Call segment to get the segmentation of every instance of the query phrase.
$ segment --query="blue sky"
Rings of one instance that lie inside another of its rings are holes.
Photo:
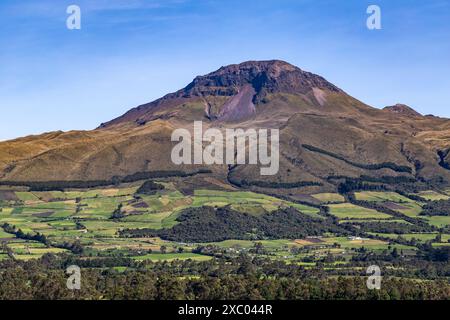
[[[224,65],[250,60],[281,59],[323,76],[353,96],[375,107],[382,107],[400,102],[411,106],[423,113],[450,117],[450,0],[419,1],[415,0],[257,0],[55,0],[1,0],[0,6],[0,140],[55,130],[90,129],[123,113],[133,107],[184,87],[197,75],[208,73]],[[366,25],[366,9],[371,4],[380,5],[382,12],[382,30],[367,30]],[[80,6],[82,13],[82,30],[68,30],[66,26],[66,7],[72,4]]]

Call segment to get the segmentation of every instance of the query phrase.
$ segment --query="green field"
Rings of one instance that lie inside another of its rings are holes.
[[[318,194],[314,194],[311,196],[325,204],[328,203],[338,203],[345,202],[345,198],[341,195],[336,193],[322,193]]]
[[[428,200],[434,201],[439,200],[448,200],[450,197],[450,196],[447,195],[443,193],[441,193],[434,191],[422,191],[424,192],[420,192],[418,195]]]
[[[431,217],[427,217],[423,218],[426,219],[430,224],[438,227],[442,227],[449,226],[450,224],[450,216],[435,216]]]
[[[416,202],[411,202],[407,203],[402,203],[398,209],[396,210],[410,217],[415,217],[419,216],[422,211],[422,205]]]
[[[138,186],[119,187],[87,190],[73,190],[45,192],[35,192],[17,191],[16,195],[22,201],[2,203],[0,214],[0,224],[7,223],[29,235],[43,234],[52,245],[46,245],[41,242],[17,239],[15,235],[0,229],[0,238],[4,245],[0,253],[0,259],[9,259],[6,247],[16,260],[36,259],[47,253],[71,253],[65,249],[57,248],[55,244],[79,242],[85,249],[86,255],[103,257],[115,254],[127,256],[136,261],[166,261],[191,259],[197,261],[210,260],[211,256],[191,252],[198,246],[213,247],[227,255],[253,254],[255,247],[263,248],[263,255],[270,259],[278,259],[291,263],[307,266],[314,266],[315,262],[305,262],[301,260],[312,255],[317,258],[331,254],[350,260],[354,251],[362,248],[379,252],[396,248],[413,252],[415,248],[394,243],[399,235],[386,233],[377,236],[392,239],[392,243],[377,239],[343,237],[332,234],[326,234],[315,238],[295,239],[231,240],[209,243],[180,243],[163,240],[159,238],[121,238],[119,232],[125,229],[156,229],[171,228],[178,223],[177,219],[184,209],[206,206],[219,207],[228,206],[235,211],[256,216],[269,215],[277,210],[292,207],[309,216],[326,221],[327,216],[315,207],[249,191],[195,190],[193,194],[185,195],[176,188],[173,182],[160,182],[167,188],[152,195],[135,195]],[[347,223],[352,224],[368,222],[378,222],[401,223],[407,225],[411,223],[381,212],[346,203],[344,197],[335,193],[319,193],[310,196],[329,208],[329,213],[339,219],[338,224]],[[418,203],[393,192],[356,192],[357,199],[381,203],[409,217],[417,217],[422,210],[422,203]],[[415,237],[418,241],[434,241],[437,233],[402,234],[403,239],[410,240]],[[419,217],[436,227],[444,227],[450,224],[450,217]],[[444,232],[441,243],[432,243],[436,246],[446,245],[450,236]],[[112,219],[112,214],[120,209],[121,217],[117,219]],[[431,192],[426,192],[426,196],[438,198],[442,196]],[[376,232],[367,234],[376,236]],[[164,246],[167,253],[162,253]]]
[[[320,211],[316,208],[279,199],[274,197],[250,192],[230,192],[211,190],[195,190],[192,207],[209,206],[215,206],[220,207],[230,205],[234,209],[241,212],[258,215],[276,210],[281,207],[294,207],[300,211],[311,216],[320,217],[316,214]]]
[[[30,192],[16,192],[16,196],[21,200],[26,202],[27,201],[39,201],[39,198],[37,196]]]
[[[377,202],[384,202],[388,201],[396,203],[408,203],[413,201],[401,195],[394,192],[381,192],[369,191],[365,191],[363,192],[355,192],[356,199],[359,200]]]
[[[342,204],[337,204],[329,205],[330,213],[340,219],[388,219],[392,218],[392,216],[370,209],[359,207],[349,203],[344,203]]]

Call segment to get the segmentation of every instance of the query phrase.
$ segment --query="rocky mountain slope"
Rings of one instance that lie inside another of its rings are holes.
[[[301,187],[307,191],[312,188],[326,190],[336,188],[332,181],[340,177],[383,179],[387,177],[414,180],[422,183],[443,184],[450,180],[450,120],[431,116],[423,116],[406,106],[398,105],[381,110],[367,106],[319,76],[302,70],[284,61],[253,61],[227,66],[207,75],[197,77],[183,89],[150,103],[132,109],[120,117],[105,123],[93,131],[54,132],[0,143],[0,180],[10,181],[93,180],[104,180],[140,172],[175,170],[191,172],[203,166],[176,166],[169,160],[173,144],[169,139],[174,128],[192,128],[193,121],[202,119],[205,127],[226,128],[280,128],[280,170],[276,176],[260,176],[258,167],[254,165],[241,165],[231,168],[225,165],[202,167],[212,170],[208,178],[216,184],[264,188],[296,190]],[[309,184],[316,186],[302,187]]]

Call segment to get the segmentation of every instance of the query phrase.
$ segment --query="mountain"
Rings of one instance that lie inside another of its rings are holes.
[[[127,176],[135,173],[172,170],[192,172],[202,168],[213,171],[200,178],[193,178],[191,183],[231,188],[237,187],[260,188],[293,194],[321,190],[335,190],[337,181],[347,178],[357,178],[368,181],[382,181],[395,184],[414,181],[418,184],[446,184],[450,179],[450,120],[436,117],[423,116],[406,106],[400,104],[380,110],[362,103],[320,76],[302,70],[286,62],[274,60],[270,61],[251,61],[223,67],[212,73],[197,77],[184,88],[152,102],[137,107],[91,131],[53,132],[0,143],[0,181],[106,180],[116,176]],[[280,170],[276,176],[260,176],[258,165],[240,165],[231,168],[225,165],[207,166],[174,165],[169,158],[174,144],[169,140],[175,128],[191,129],[194,120],[202,120],[206,128],[280,128]]]

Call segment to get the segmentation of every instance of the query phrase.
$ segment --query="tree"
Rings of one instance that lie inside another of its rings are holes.
[[[395,249],[393,249],[391,254],[393,258],[398,258],[399,256],[399,255],[398,251],[396,247],[393,248]]]
[[[261,242],[257,242],[254,244],[254,248],[253,248],[255,253],[258,254],[263,254],[265,250],[263,244]]]

